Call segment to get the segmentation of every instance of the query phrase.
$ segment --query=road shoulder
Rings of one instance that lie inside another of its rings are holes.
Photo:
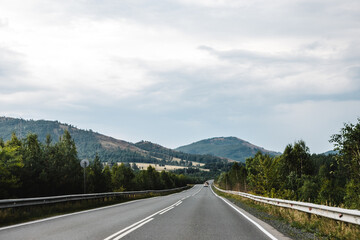
[[[228,199],[222,197],[216,194],[211,187],[211,189],[214,195],[220,198],[224,201],[225,201],[235,209],[237,210],[259,225],[266,231],[270,234],[276,239],[281,240],[290,240],[292,239],[286,236],[282,233],[269,224],[263,221],[249,213],[232,202]]]

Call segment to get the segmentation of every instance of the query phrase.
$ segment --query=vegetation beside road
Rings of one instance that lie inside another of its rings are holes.
[[[11,140],[13,132],[21,138],[30,133],[36,134],[39,142],[45,144],[49,135],[55,143],[64,135],[65,131],[69,132],[76,144],[78,156],[81,159],[87,158],[94,159],[97,155],[101,161],[113,165],[119,162],[130,163],[128,162],[145,163],[149,163],[165,165],[172,165],[196,168],[204,168],[213,170],[216,166],[216,171],[227,164],[227,160],[219,157],[208,155],[190,154],[176,151],[148,141],[141,141],[135,144],[122,140],[116,139],[90,130],[83,130],[69,124],[61,123],[57,121],[33,120],[28,120],[5,117],[0,117],[0,137],[5,141]],[[204,165],[209,163],[209,167]]]
[[[25,139],[18,139],[14,133],[11,139],[6,142],[0,140],[0,199],[48,196],[72,194],[84,192],[83,185],[83,170],[80,165],[80,160],[78,157],[75,143],[67,130],[57,143],[52,143],[50,136],[47,139],[45,145],[39,142],[36,134],[29,134]],[[157,172],[153,167],[149,166],[146,170],[132,169],[129,164],[115,164],[111,166],[102,164],[97,154],[91,162],[90,166],[85,169],[86,173],[86,193],[92,193],[118,191],[145,190],[153,190],[168,189],[185,186],[189,183],[193,183],[198,180],[182,174],[176,174],[169,172]]]
[[[217,184],[223,189],[249,192],[258,195],[300,201],[311,202],[324,205],[344,207],[354,209],[360,209],[360,118],[357,124],[345,124],[339,134],[334,134],[329,141],[334,143],[338,155],[310,155],[309,150],[304,141],[300,141],[287,145],[282,155],[273,157],[258,152],[254,157],[248,158],[245,165],[234,163],[231,169],[227,172],[223,172],[216,180]]]

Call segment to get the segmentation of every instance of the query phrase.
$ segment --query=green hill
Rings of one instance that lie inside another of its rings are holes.
[[[137,147],[133,144],[125,141],[112,138],[90,130],[82,130],[68,124],[61,123],[57,121],[33,120],[27,120],[4,117],[0,117],[0,137],[5,141],[9,140],[13,132],[21,139],[26,137],[28,133],[33,133],[37,135],[40,142],[44,143],[47,135],[50,135],[53,142],[57,142],[63,134],[65,130],[68,130],[76,144],[79,159],[88,158],[92,160],[97,152],[102,161],[111,161],[115,162],[119,161],[128,162],[132,161],[143,162],[152,162],[157,160],[149,156],[148,152]]]
[[[185,162],[193,161],[203,163],[219,163],[226,164],[227,161],[218,157],[203,155],[197,155],[179,152],[147,141],[142,141],[135,144],[100,134],[91,130],[82,130],[68,124],[61,123],[57,121],[37,120],[28,120],[5,117],[0,117],[0,137],[5,141],[10,140],[12,133],[14,133],[21,139],[25,138],[29,133],[33,133],[37,135],[40,142],[45,143],[46,136],[50,135],[53,142],[57,142],[66,129],[75,141],[79,159],[94,159],[96,154],[98,154],[102,162],[133,162],[160,163],[165,164],[178,165],[181,160]]]
[[[193,154],[208,154],[233,160],[241,162],[245,162],[245,158],[252,157],[259,151],[266,154],[272,155],[272,156],[280,154],[276,152],[270,151],[258,146],[252,144],[248,142],[235,137],[214,137],[216,138],[207,139],[196,142],[189,145],[183,146],[176,148],[177,151]]]

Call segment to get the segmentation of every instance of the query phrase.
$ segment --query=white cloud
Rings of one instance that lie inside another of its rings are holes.
[[[97,127],[103,116],[115,118],[112,126],[120,133],[130,137],[132,132],[141,138],[142,130],[147,137],[159,139],[161,143],[171,140],[164,134],[158,134],[164,129],[176,129],[181,137],[178,142],[185,145],[189,139],[186,134],[195,134],[190,141],[196,141],[200,137],[223,133],[253,140],[260,139],[261,125],[277,129],[279,137],[292,141],[295,135],[320,126],[322,133],[311,143],[321,149],[320,144],[329,129],[333,130],[333,125],[296,121],[304,116],[324,111],[330,122],[351,121],[354,116],[343,109],[358,107],[360,84],[359,48],[360,26],[359,16],[360,8],[357,0],[342,1],[338,0],[298,1],[243,1],[221,0],[194,1],[182,0],[149,2],[149,1],[116,0],[54,1],[50,4],[43,0],[16,1],[4,0],[0,9],[0,101],[5,104],[0,108],[0,114],[7,113],[17,116],[62,119],[72,123],[72,117],[79,127],[90,116],[97,116],[93,122]],[[272,143],[271,135],[275,132],[268,131],[262,144],[278,149],[283,147]],[[340,108],[339,118],[331,116],[331,108]],[[299,131],[282,131],[278,122],[284,125]],[[289,121],[272,118],[273,110]]]

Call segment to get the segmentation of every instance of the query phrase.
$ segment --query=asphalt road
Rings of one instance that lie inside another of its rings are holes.
[[[197,240],[206,239],[247,239],[252,240],[277,239],[265,230],[250,221],[231,205],[218,197],[211,191],[210,187],[205,187],[197,185],[191,189],[179,193],[161,197],[139,200],[102,208],[42,220],[29,223],[16,225],[0,229],[0,240],[32,239],[36,240],[47,239],[55,240],[84,239],[108,240],[129,239],[193,239]]]

